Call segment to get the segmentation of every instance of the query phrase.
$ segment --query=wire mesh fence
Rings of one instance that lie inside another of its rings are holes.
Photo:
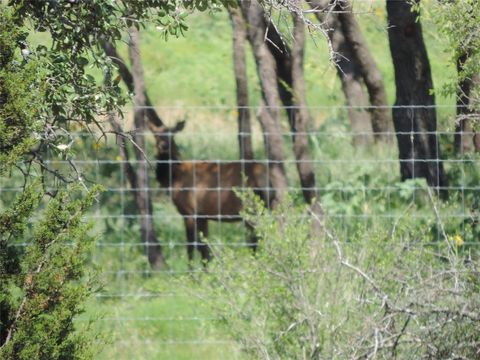
[[[51,171],[44,174],[48,186],[54,189],[60,174],[69,174],[73,165],[80,175],[75,178],[87,187],[94,183],[105,185],[105,190],[87,218],[94,222],[98,238],[91,262],[99,268],[104,286],[96,297],[96,301],[79,322],[97,318],[114,332],[109,355],[128,358],[128,348],[141,347],[141,355],[147,358],[159,353],[174,354],[168,348],[181,348],[185,356],[194,356],[196,351],[203,351],[211,358],[236,353],[238,346],[214,326],[221,320],[202,308],[192,294],[179,289],[176,284],[183,276],[204,271],[204,267],[197,261],[189,265],[186,248],[190,245],[198,246],[201,239],[189,240],[184,225],[188,220],[209,222],[208,242],[211,246],[230,247],[240,252],[248,252],[251,244],[247,227],[240,214],[230,208],[233,190],[242,190],[243,173],[221,165],[236,164],[242,169],[256,163],[266,170],[273,163],[265,157],[264,145],[265,135],[257,124],[253,124],[252,136],[255,160],[240,161],[236,117],[238,109],[230,107],[157,107],[164,119],[188,119],[186,129],[174,136],[180,157],[176,159],[158,159],[155,140],[151,132],[146,132],[145,159],[140,161],[121,158],[115,135],[107,132],[106,136],[81,132],[73,134],[72,153],[52,157],[44,163]],[[309,108],[312,120],[308,136],[311,155],[309,162],[315,174],[315,188],[324,211],[325,225],[334,229],[342,242],[349,243],[359,227],[369,231],[391,228],[399,217],[407,216],[424,225],[431,243],[440,242],[443,236],[459,237],[464,248],[477,246],[480,233],[480,155],[473,153],[455,153],[454,148],[455,107],[446,105],[437,107],[439,122],[438,136],[443,162],[448,179],[448,200],[439,203],[440,210],[437,215],[430,207],[429,190],[424,178],[401,181],[397,146],[393,132],[391,141],[354,146],[354,137],[365,134],[350,131],[346,106]],[[302,191],[297,171],[298,163],[292,149],[292,133],[285,122],[281,129],[285,152],[284,166],[288,181],[287,192],[294,203],[303,204]],[[133,196],[135,192],[149,192],[153,203],[153,220],[159,244],[146,244],[141,235],[140,222],[144,216],[138,212]],[[148,164],[149,188],[132,187],[126,175],[127,163],[135,169],[141,161]],[[172,176],[167,187],[157,181],[155,170],[160,163],[171,167],[182,166],[189,169],[179,173],[183,177],[192,176],[187,182],[180,182]],[[151,269],[145,255],[149,247],[162,247],[167,266],[162,269]],[[0,186],[2,203],[9,203],[20,189],[17,176],[13,175],[10,181]],[[182,205],[195,207],[182,215],[171,201],[176,194],[184,199]],[[272,190],[268,172],[263,182],[249,187],[258,192]],[[215,172],[213,185],[201,180]],[[439,162],[439,159],[405,159],[410,162],[421,161]],[[135,131],[126,119],[122,127],[127,131]],[[203,207],[215,208],[211,212],[199,211]],[[235,177],[235,182],[221,181]],[[360,241],[350,245],[362,246]],[[16,246],[28,246],[26,242]]]

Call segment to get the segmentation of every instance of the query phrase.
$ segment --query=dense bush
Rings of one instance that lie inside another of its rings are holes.
[[[48,67],[44,59],[19,50],[25,46],[28,33],[14,10],[2,4],[0,10],[0,176],[2,182],[2,201],[0,211],[0,359],[78,358],[91,357],[92,342],[76,331],[73,325],[73,318],[82,311],[82,302],[93,292],[93,283],[85,268],[86,259],[92,240],[88,234],[90,226],[82,221],[82,217],[93,201],[99,189],[95,187],[83,194],[77,185],[65,185],[52,190],[52,184],[47,182],[42,171],[42,146],[54,145],[54,124],[48,126],[47,115],[50,103],[45,101],[45,86]],[[7,200],[8,186],[10,180],[19,189],[16,201]]]
[[[86,196],[79,199],[72,198],[71,192],[76,193],[74,188],[69,189],[70,193],[62,192],[48,202],[46,209],[39,208],[43,194],[38,182],[28,186],[11,208],[0,214],[0,224],[1,242],[0,265],[2,280],[0,284],[1,336],[0,357],[6,359],[75,358],[90,358],[95,344],[91,341],[96,335],[91,333],[91,338],[75,331],[72,320],[83,310],[83,303],[95,290],[95,284],[85,265],[93,238],[88,235],[89,225],[81,221],[86,209],[93,203],[96,187]],[[32,231],[28,230],[27,222],[32,216],[35,212],[40,219]]]
[[[271,359],[370,358],[477,358],[480,344],[480,302],[476,253],[462,252],[463,240],[460,236],[450,237],[442,233],[442,242],[430,242],[429,228],[423,228],[406,213],[381,231],[359,230],[354,236],[340,239],[332,230],[327,218],[323,236],[311,236],[310,229],[312,219],[304,208],[298,208],[287,202],[271,215],[267,213],[261,204],[249,197],[250,207],[246,214],[248,220],[255,224],[260,243],[257,253],[246,259],[227,249],[215,248],[216,259],[207,273],[199,277],[204,290],[202,297],[208,298],[214,311],[222,318],[230,335],[241,343],[245,352],[255,358]],[[439,210],[434,197],[429,197],[433,218]],[[437,218],[439,226],[443,229],[441,220]]]

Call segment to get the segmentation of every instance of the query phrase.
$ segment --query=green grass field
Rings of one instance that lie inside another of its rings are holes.
[[[154,104],[163,106],[198,105],[214,106],[219,105],[235,106],[235,93],[231,49],[232,45],[230,24],[226,12],[211,14],[194,14],[189,19],[189,31],[181,39],[170,38],[165,42],[160,38],[158,29],[148,29],[142,33],[142,53],[148,90]],[[343,103],[342,95],[334,66],[330,64],[325,40],[321,34],[313,32],[309,36],[306,50],[305,69],[308,102],[310,106],[338,105]],[[386,15],[383,1],[374,1],[363,4],[357,1],[356,5],[365,13],[358,16],[365,36],[374,57],[383,75],[389,99],[392,104],[395,97],[393,70],[389,49],[386,27]],[[455,67],[449,65],[449,51],[439,37],[433,24],[426,13],[424,24],[424,34],[430,57],[435,87],[440,87],[455,75]],[[258,105],[259,87],[257,83],[253,59],[250,50],[247,57],[252,97],[252,105]],[[453,100],[440,96],[436,99],[439,104],[454,104]]]

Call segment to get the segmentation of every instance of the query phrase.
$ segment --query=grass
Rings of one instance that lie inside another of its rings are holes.
[[[222,324],[210,313],[203,307],[201,302],[192,295],[184,290],[171,295],[172,291],[172,284],[178,283],[179,279],[164,275],[148,279],[134,278],[135,286],[130,286],[130,295],[119,300],[114,298],[101,298],[93,301],[89,304],[87,313],[77,320],[80,324],[84,323],[89,319],[95,319],[95,326],[93,332],[101,332],[103,345],[97,359],[190,359],[194,358],[207,359],[222,359],[226,357],[233,359],[241,359],[241,354],[238,345],[229,339],[222,331]],[[145,297],[132,294],[140,290],[157,296]],[[137,288],[140,282],[143,289]]]
[[[189,30],[184,37],[163,42],[155,28],[149,28],[142,33],[142,53],[148,90],[154,104],[161,106],[201,105],[208,106],[235,106],[235,88],[231,50],[231,29],[226,11],[213,14],[194,14],[188,20]],[[344,103],[334,66],[329,63],[328,49],[323,35],[312,33],[307,42],[305,64],[306,90],[309,106],[332,106]],[[358,16],[365,37],[384,79],[389,100],[392,105],[395,98],[394,76],[386,28],[387,22],[384,1],[372,1],[367,3],[356,2],[357,10],[363,14]],[[449,64],[449,50],[439,37],[427,13],[424,22],[424,35],[430,57],[435,87],[439,88],[455,75],[455,67]],[[251,50],[247,47],[248,71],[252,105],[259,105],[259,88]],[[437,96],[437,103],[442,104],[454,105],[454,99]]]

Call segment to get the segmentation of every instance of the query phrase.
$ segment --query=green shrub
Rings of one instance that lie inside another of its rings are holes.
[[[29,186],[21,193],[13,206],[0,215],[0,268],[1,272],[0,293],[0,311],[2,315],[0,321],[0,358],[5,359],[73,359],[90,358],[95,344],[83,333],[74,332],[73,320],[83,309],[83,302],[95,291],[94,279],[86,270],[85,264],[93,238],[88,235],[90,228],[89,224],[82,222],[82,217],[98,192],[98,188],[94,188],[86,196],[79,199],[72,198],[72,193],[79,189],[71,188],[58,194],[54,199],[49,200],[44,211],[39,208],[43,195],[38,182]],[[27,222],[35,212],[40,219],[31,232]]]
[[[259,201],[247,196],[248,208],[244,216],[253,224],[260,239],[258,250],[255,255],[241,257],[234,251],[223,248],[214,248],[215,260],[207,272],[199,277],[203,291],[201,297],[223,320],[227,332],[242,345],[244,352],[255,359],[388,358],[476,358],[480,339],[480,303],[477,261],[471,252],[468,258],[458,250],[463,246],[460,242],[448,238],[433,246],[428,235],[431,229],[418,227],[415,220],[406,215],[400,216],[389,226],[376,231],[361,229],[351,239],[340,238],[334,233],[336,229],[327,222],[324,234],[311,234],[311,219],[306,208],[298,208],[288,201],[271,213],[267,212]],[[430,203],[433,209],[438,212],[438,204]]]
[[[13,7],[9,8],[2,3],[0,9],[0,176],[1,184],[10,183],[19,189],[15,201],[3,190],[0,212],[0,359],[72,359],[91,358],[95,348],[94,333],[87,337],[85,332],[77,332],[73,320],[82,310],[83,302],[94,292],[95,280],[87,273],[86,264],[93,238],[89,234],[90,226],[82,220],[87,208],[91,206],[99,190],[98,186],[84,192],[80,185],[57,184],[48,181],[43,164],[45,145],[54,137],[55,125],[47,123],[46,114],[49,103],[44,100],[45,62],[34,56],[21,58],[19,45],[26,41],[27,31],[15,18]],[[45,139],[40,134],[43,130]]]

